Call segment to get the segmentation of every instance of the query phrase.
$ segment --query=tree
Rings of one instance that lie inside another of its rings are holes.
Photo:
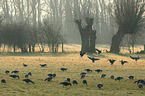
[[[92,15],[92,1],[90,0],[86,0],[83,2],[80,0],[80,2],[76,1],[78,0],[74,0],[74,15],[75,23],[77,24],[80,34],[82,43],[81,44],[81,51],[85,53],[86,52],[91,52],[91,53],[95,52],[95,46],[96,32],[97,31],[93,30],[94,18]],[[80,3],[80,6],[79,4]]]
[[[25,31],[25,24],[21,22],[17,23],[11,23],[3,24],[2,30],[1,33],[1,40],[3,44],[8,44],[6,45],[13,46],[14,45],[21,49],[21,52],[27,52],[27,37]],[[15,49],[14,47],[14,51],[15,53]]]
[[[58,45],[64,42],[64,41],[61,35],[60,36],[60,32],[59,32],[61,28],[57,28],[58,26],[51,24],[49,22],[46,18],[43,22],[42,26],[41,27],[41,32],[43,33],[42,36],[41,41],[42,39],[43,43],[48,44],[48,45],[50,52],[58,52]]]
[[[114,0],[114,6],[115,6],[114,10],[114,14],[116,22],[118,25],[118,30],[116,34],[112,37],[112,43],[110,48],[110,52],[115,53],[119,53],[120,49],[119,50],[120,43],[125,34],[134,34],[139,32],[139,31],[143,26],[144,19],[143,15],[145,11],[145,4],[142,3],[141,0]]]

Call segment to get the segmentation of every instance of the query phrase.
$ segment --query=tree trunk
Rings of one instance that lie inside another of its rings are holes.
[[[26,46],[27,45],[22,45],[21,49],[20,47],[22,53],[24,53],[28,52]]]
[[[87,24],[87,25],[82,27],[81,23],[82,25],[82,20],[75,20],[75,22],[78,26],[79,31],[81,36],[81,42],[82,40],[81,47],[81,51],[84,53],[89,52],[93,53],[91,52],[95,52],[95,36],[96,32],[95,35],[92,30],[92,26],[93,24],[94,18],[92,18],[86,17],[85,20]]]
[[[31,44],[29,44],[29,52],[31,52]]]
[[[41,53],[42,51],[40,45],[38,43],[38,46]],[[42,45],[41,44],[41,46],[42,46]]]
[[[57,43],[56,46],[56,52],[58,52],[59,45]]]
[[[125,34],[125,33],[120,30],[118,30],[117,34],[113,36],[112,41],[111,47],[110,48],[110,52],[115,53],[119,53],[120,50],[119,45],[120,47],[120,43]]]
[[[64,52],[64,47],[62,42],[62,52]]]
[[[144,45],[144,55],[145,53],[145,43]]]
[[[42,46],[42,51],[40,52],[44,52],[44,46],[42,44],[41,48]]]
[[[54,44],[52,42],[52,51],[54,54]]]
[[[15,53],[15,48],[16,50],[15,44],[13,45],[14,51]]]
[[[85,34],[84,35],[85,31],[82,35],[81,33],[81,38],[82,42],[81,47],[81,51],[85,53],[86,52],[89,50],[89,35],[87,33]]]
[[[35,52],[35,44],[32,44],[32,52]]]
[[[96,31],[94,30],[93,29],[90,33],[90,44],[88,52],[90,53],[94,53],[95,51],[95,45],[96,35]]]

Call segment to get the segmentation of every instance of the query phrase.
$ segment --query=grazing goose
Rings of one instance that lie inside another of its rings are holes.
[[[88,56],[89,59],[92,60],[92,63],[96,62],[94,61],[96,60],[100,60],[100,59],[92,57],[90,57]]]
[[[45,80],[46,82],[46,80],[50,82],[53,78],[50,76],[46,78]]]
[[[1,83],[6,83],[6,81],[7,80],[3,79],[2,78]]]
[[[100,90],[102,86],[103,88],[103,84],[99,84],[97,85]]]
[[[139,88],[143,88],[143,84],[141,83],[139,83],[138,86]]]
[[[72,84],[67,82],[63,82],[59,83],[62,84],[64,86],[68,86],[68,85],[72,86]]]
[[[78,82],[75,80],[72,81],[73,84],[77,84],[78,86]]]
[[[137,84],[141,83],[145,83],[145,81],[141,79],[138,80],[133,83],[137,83]]]
[[[87,75],[85,74],[87,73],[84,72],[80,73],[80,75]]]
[[[52,74],[53,77],[56,77],[56,74]]]
[[[51,73],[49,74],[47,75],[51,77],[54,75]]]
[[[27,74],[31,76],[33,74],[31,72],[27,72],[29,73]]]
[[[100,72],[102,72],[102,70],[99,69],[95,70],[95,71],[99,73]]]
[[[20,71],[15,70],[10,73],[18,73]]]
[[[123,77],[118,77],[114,80],[119,80],[119,81],[123,79]]]
[[[85,71],[89,72],[93,72],[92,71],[91,69],[85,69]]]
[[[27,74],[26,73],[25,78],[28,78],[29,75]]]
[[[132,80],[133,78],[134,80],[134,76],[129,76],[128,78]]]
[[[34,83],[32,80],[28,79],[23,79],[22,81],[26,82],[27,83],[31,82],[31,83],[35,84]]]
[[[105,78],[106,74],[102,74],[101,77],[101,78]]]
[[[67,81],[70,82],[70,78],[67,78]]]
[[[87,86],[87,80],[83,80],[83,84],[86,84]]]
[[[10,75],[10,77],[14,78],[18,78],[19,80],[19,76],[17,75]]]
[[[68,69],[66,68],[59,68],[63,71],[66,71]]]
[[[48,65],[46,64],[40,64],[41,67],[46,67]]]
[[[23,66],[25,67],[29,66],[23,63]]]
[[[81,75],[81,79],[86,77],[85,76],[85,75]]]
[[[110,78],[113,79],[114,79],[114,75],[111,75]]]
[[[5,71],[6,75],[7,74],[11,72],[8,70]]]

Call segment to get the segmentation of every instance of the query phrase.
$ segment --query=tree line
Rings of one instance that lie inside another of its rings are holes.
[[[20,49],[22,53],[27,52],[35,52],[35,46],[38,45],[41,52],[44,52],[45,45],[48,45],[50,53],[51,52],[58,52],[58,48],[59,44],[63,43],[64,41],[62,37],[59,32],[61,30],[59,29],[52,28],[55,26],[50,24],[46,21],[41,25],[41,27],[36,26],[34,27],[33,25],[25,23],[26,22],[20,22],[8,23],[1,25],[0,36],[0,42],[1,46],[3,43],[5,47],[6,46],[13,47],[15,53],[16,49]]]
[[[53,44],[52,42],[60,42],[64,41],[73,43],[76,39],[81,41],[81,52],[95,52],[95,43],[107,43],[111,44],[110,51],[114,53],[119,53],[120,43],[126,34],[131,34],[131,37],[136,37],[135,34],[138,34],[140,30],[144,24],[144,0],[105,0],[48,0],[0,0],[1,17],[1,44],[5,44],[13,46],[17,46],[23,52],[27,51],[29,48],[29,52],[34,51],[35,44],[39,44],[41,51],[44,51],[44,44],[48,44],[53,51],[57,50],[57,48],[53,48],[59,44]],[[19,30],[20,32],[18,34],[25,37],[19,39],[21,40],[17,40],[13,37],[18,37],[15,33]],[[14,35],[10,41],[9,34]],[[17,44],[21,41],[24,42],[21,44]],[[14,45],[14,41],[18,43]],[[51,38],[55,36],[55,39]],[[2,38],[5,36],[7,38]],[[15,28],[20,27],[22,28]]]

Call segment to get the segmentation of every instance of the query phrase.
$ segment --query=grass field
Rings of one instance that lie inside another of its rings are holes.
[[[138,55],[142,58],[137,62],[129,58],[129,54],[119,54],[103,53],[99,55],[95,54],[88,54],[81,58],[78,53],[55,53],[57,54],[49,53],[28,53],[24,54],[18,53],[1,53],[0,56],[0,79],[6,79],[7,84],[0,84],[0,96],[145,96],[145,88],[139,89],[137,86],[137,84],[133,83],[136,80],[141,79],[145,79],[145,55],[135,54],[131,55],[134,56],[138,56]],[[70,86],[64,87],[60,84],[60,82],[65,81],[68,76],[71,80],[77,80],[79,84],[77,85]],[[93,70],[92,72],[87,73],[85,78],[88,82],[88,85],[84,85],[82,82],[83,79],[80,79],[80,74],[82,71],[83,73],[85,68],[89,68]],[[17,70],[21,71],[16,75],[20,75],[20,79],[14,79],[9,77],[9,74],[5,74],[5,70],[11,70],[9,71]],[[24,79],[24,75],[29,72],[32,72],[32,76],[28,77],[36,84],[31,83],[27,84],[21,80]],[[50,73],[56,73],[57,76],[50,82],[44,81],[44,79],[48,76],[46,75]],[[87,57],[87,55],[91,56],[95,56],[96,57],[101,59],[93,64]],[[118,76],[122,76],[124,79],[120,81],[116,81],[111,79],[110,78],[111,75]],[[112,67],[108,61],[109,58],[117,60]],[[129,62],[122,66],[119,61],[123,59],[128,61]],[[98,89],[97,84],[101,82],[104,86],[103,85],[102,89]],[[68,70],[64,72],[60,70],[61,67],[65,67],[69,69]],[[103,71],[104,72],[98,73],[94,71],[95,69],[102,69]],[[130,80],[127,78],[131,75],[132,75],[136,78],[134,80]],[[44,64],[42,63],[47,63],[47,67],[40,67],[39,63],[40,64]],[[104,78],[100,78],[101,74],[104,74],[102,73],[106,73],[106,77]],[[29,66],[25,67],[23,66],[23,62]]]

